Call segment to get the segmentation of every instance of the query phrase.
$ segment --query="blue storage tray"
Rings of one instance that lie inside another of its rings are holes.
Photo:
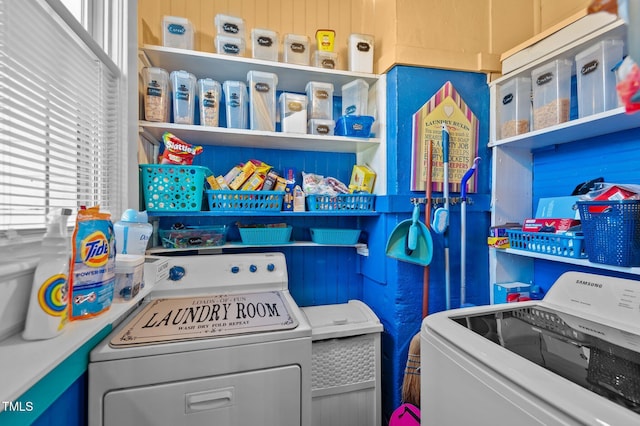
[[[284,191],[255,191],[233,190],[206,190],[210,211],[218,211],[235,212],[244,211],[267,212],[281,211],[284,197]]]
[[[359,193],[357,194],[341,194],[333,196],[331,195],[309,194],[306,198],[307,204],[308,211],[374,211],[375,194]]]
[[[361,231],[357,229],[343,229],[321,228],[310,228],[311,240],[316,243],[320,244],[335,245],[352,245],[357,244]]]
[[[584,236],[578,236],[552,233],[536,232],[528,232],[516,230],[506,230],[509,241],[510,247],[515,249],[570,258],[586,258],[587,256],[585,251]]]
[[[374,121],[374,117],[370,116],[348,115],[344,115],[339,117],[335,125],[334,134],[340,136],[366,138],[370,137],[371,128]]]
[[[290,239],[292,231],[292,226],[285,227],[238,227],[243,244],[264,245],[284,244],[290,242]]]

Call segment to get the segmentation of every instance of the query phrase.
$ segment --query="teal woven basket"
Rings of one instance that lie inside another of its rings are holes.
[[[357,244],[361,231],[357,229],[343,229],[321,228],[310,228],[310,232],[312,241],[319,244],[334,245],[352,245]]]
[[[139,171],[144,190],[145,206],[147,211],[154,212],[200,211],[202,206],[204,183],[207,175],[211,174],[208,168],[200,166],[187,166],[167,164],[140,164]]]

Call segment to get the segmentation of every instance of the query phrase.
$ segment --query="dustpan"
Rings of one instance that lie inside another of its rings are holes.
[[[424,266],[428,266],[432,260],[433,250],[433,243],[431,235],[425,224],[419,221],[420,209],[419,204],[415,203],[413,211],[412,218],[400,222],[394,229],[388,239],[386,247],[386,255],[399,260]]]

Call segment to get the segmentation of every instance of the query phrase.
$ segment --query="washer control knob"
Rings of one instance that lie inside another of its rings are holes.
[[[233,266],[232,268],[231,266],[231,271],[233,274],[237,274],[240,270],[241,269],[237,266]]]
[[[250,272],[255,273],[257,270],[258,269],[257,266],[252,264],[249,268]]]
[[[275,269],[275,265],[273,263],[269,263],[267,266],[267,270],[270,272],[273,272]]]

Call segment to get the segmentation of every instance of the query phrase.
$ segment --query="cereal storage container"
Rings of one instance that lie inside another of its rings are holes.
[[[299,94],[282,92],[279,97],[281,120],[280,118],[282,132],[295,133],[307,133],[307,96]]]
[[[247,87],[245,83],[241,81],[226,81],[223,83],[223,87],[226,115],[226,127],[228,128],[247,129]]]
[[[367,115],[368,101],[368,96],[369,84],[365,81],[361,79],[358,79],[346,84],[341,87],[342,97],[342,115]]]
[[[169,75],[167,71],[161,68],[155,67],[149,67],[142,70],[144,89],[144,104],[145,120],[156,122],[168,122],[170,91],[169,93]]]
[[[174,123],[185,124],[193,124],[194,118],[196,83],[196,77],[192,74],[183,70],[171,72],[170,78],[173,92],[173,119]]]
[[[615,73],[612,69],[623,57],[623,41],[614,39],[600,41],[576,55],[577,98],[578,102],[578,116],[582,117],[616,108],[618,104],[618,98],[616,90],[616,78]]]
[[[186,18],[171,16],[164,16],[162,21],[163,29],[163,46],[168,47],[186,49],[192,50],[194,45],[194,31],[192,23]]]
[[[200,116],[200,124],[204,126],[219,126],[219,119],[221,96],[222,92],[220,83],[210,78],[198,80],[198,92]]]
[[[533,131],[568,121],[569,119],[571,87],[571,78],[572,62],[565,59],[558,59],[533,70],[531,75],[533,91]]]
[[[374,42],[374,38],[372,35],[362,34],[350,34],[348,41],[348,63],[350,71],[368,73],[373,73]]]
[[[334,87],[332,83],[314,82],[307,82],[305,89],[308,99],[308,119],[324,119],[333,120],[333,97]]]
[[[252,71],[247,72],[247,78],[249,93],[249,122],[251,130],[256,130],[275,131],[276,111],[276,88],[278,81],[277,75],[273,73],[257,71]]]
[[[252,51],[252,58],[273,61],[278,61],[279,37],[277,32],[266,29],[252,29],[251,33]]]
[[[531,79],[527,77],[518,77],[509,80],[500,86],[499,91],[499,107],[500,129],[499,138],[506,138],[525,133],[530,132],[531,104]]]

